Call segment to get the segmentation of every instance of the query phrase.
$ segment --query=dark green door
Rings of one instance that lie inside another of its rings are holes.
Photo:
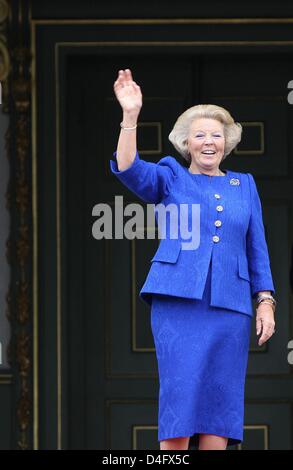
[[[72,448],[151,449],[160,448],[157,440],[158,384],[157,367],[150,325],[150,309],[137,297],[149,267],[149,262],[157,244],[157,240],[96,240],[92,235],[93,209],[96,204],[107,203],[114,209],[115,195],[122,195],[124,203],[139,201],[109,172],[109,162],[116,147],[122,111],[115,99],[112,87],[119,68],[131,68],[135,79],[141,86],[144,98],[138,133],[140,157],[155,162],[167,154],[178,156],[169,143],[167,137],[178,115],[195,103],[213,103],[225,106],[244,127],[243,140],[232,156],[227,157],[221,168],[251,173],[255,176],[263,203],[265,225],[277,293],[280,300],[277,333],[268,345],[257,347],[254,320],[253,325],[246,391],[245,439],[242,449],[289,448],[289,404],[284,399],[281,384],[289,380],[289,368],[283,346],[286,342],[289,318],[289,262],[288,215],[292,205],[288,149],[292,142],[288,129],[288,111],[286,84],[293,75],[293,68],[285,58],[275,56],[272,68],[272,57],[221,55],[205,55],[157,56],[147,54],[139,56],[122,55],[103,58],[92,55],[70,57],[67,62],[64,118],[66,122],[64,165],[64,177],[66,181],[66,207],[64,225],[66,236],[66,361],[63,367],[68,386],[68,445]],[[282,423],[283,435],[277,433]]]

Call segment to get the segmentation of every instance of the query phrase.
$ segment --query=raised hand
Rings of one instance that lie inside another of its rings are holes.
[[[132,78],[132,74],[130,69],[126,69],[124,70],[119,70],[117,80],[115,81],[113,86],[116,97],[120,104],[122,108],[124,113],[139,114],[140,110],[142,106],[142,94],[140,88]]]

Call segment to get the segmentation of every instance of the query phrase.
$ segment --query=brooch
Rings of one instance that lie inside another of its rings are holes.
[[[233,178],[231,179],[230,180],[230,184],[233,185],[240,185],[240,182],[238,178]]]

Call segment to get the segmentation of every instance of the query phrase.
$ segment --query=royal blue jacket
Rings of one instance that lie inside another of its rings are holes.
[[[184,204],[191,208],[192,204],[200,204],[200,241],[197,249],[190,250],[182,249],[182,240],[180,236],[174,240],[166,230],[166,238],[162,238],[155,254],[151,261],[151,267],[139,296],[151,306],[152,293],[194,299],[202,299],[210,262],[212,271],[211,276],[211,305],[229,309],[253,316],[252,298],[260,291],[268,291],[275,292],[271,271],[268,250],[264,230],[261,203],[253,176],[249,173],[242,173],[226,170],[225,176],[210,176],[203,174],[192,174],[172,156],[166,156],[155,163],[143,161],[137,152],[133,163],[126,170],[118,171],[116,152],[114,152],[114,160],[110,160],[110,168],[120,181],[142,200],[155,205]]]

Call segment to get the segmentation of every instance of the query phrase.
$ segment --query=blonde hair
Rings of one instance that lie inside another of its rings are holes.
[[[170,141],[179,153],[190,163],[191,158],[187,148],[187,141],[190,128],[193,121],[200,118],[209,118],[217,120],[224,125],[225,149],[222,161],[229,155],[241,140],[242,128],[241,123],[235,122],[230,114],[225,108],[211,104],[199,104],[188,109],[180,115],[168,137]]]

